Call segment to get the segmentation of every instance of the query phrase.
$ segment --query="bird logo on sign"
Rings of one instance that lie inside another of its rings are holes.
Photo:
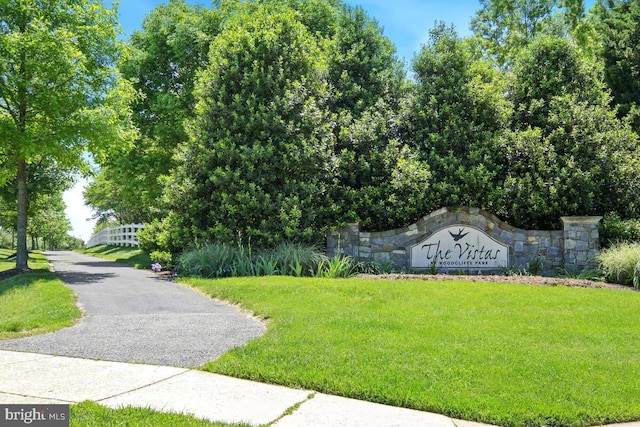
[[[469,232],[463,234],[464,230],[464,228],[460,228],[458,234],[453,234],[450,230],[449,233],[455,242],[459,241],[460,240],[466,236]]]

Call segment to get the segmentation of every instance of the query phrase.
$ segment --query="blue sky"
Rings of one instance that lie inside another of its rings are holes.
[[[398,51],[399,56],[409,62],[419,50],[421,45],[427,40],[429,30],[435,22],[441,20],[448,24],[454,24],[458,32],[462,35],[468,34],[469,23],[476,11],[481,8],[479,0],[346,0],[349,5],[363,7],[371,17],[375,18],[383,28],[385,33],[394,43]],[[167,2],[160,0],[123,0],[119,6],[120,22],[127,36],[134,30],[139,30],[145,16],[158,5]],[[187,0],[188,3],[208,6],[212,3],[207,0]]]

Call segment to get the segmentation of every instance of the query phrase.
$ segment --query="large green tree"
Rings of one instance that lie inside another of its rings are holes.
[[[121,223],[148,222],[162,215],[162,180],[175,166],[175,152],[178,145],[188,139],[183,122],[194,114],[195,100],[194,89],[197,72],[208,64],[209,45],[219,31],[221,16],[220,10],[189,5],[183,0],[172,0],[166,5],[160,5],[145,18],[142,31],[134,32],[129,41],[133,52],[118,64],[124,77],[132,80],[134,87],[140,96],[132,104],[133,120],[140,132],[140,136],[129,150],[117,155],[113,155],[102,162],[100,174],[88,187],[85,193],[85,201],[94,208],[102,220],[115,219]]]
[[[471,27],[487,55],[493,58],[499,66],[509,68],[520,51],[539,35],[551,35],[561,37],[573,33],[585,32],[580,26],[585,15],[585,9],[583,0],[515,0],[511,1],[497,0],[480,0],[482,7],[476,14],[471,23]]]
[[[595,9],[599,24],[597,27],[601,35],[602,55],[604,62],[605,80],[611,91],[614,103],[618,106],[619,117],[629,116],[636,132],[640,132],[640,0],[605,0],[598,3]]]
[[[0,0],[0,156],[3,160],[3,166],[15,171],[17,190],[17,269],[27,269],[27,228],[29,164],[44,159],[62,169],[79,169],[84,163],[83,153],[88,149],[96,153],[103,153],[126,139],[132,130],[126,127],[129,120],[127,105],[131,92],[114,67],[120,51],[117,35],[116,11],[104,8],[98,0]]]
[[[265,4],[229,20],[220,35],[212,42],[209,65],[201,75],[197,88],[198,102],[194,121],[189,125],[190,141],[181,147],[181,163],[167,189],[167,196],[173,215],[164,223],[178,229],[183,246],[196,239],[227,241],[235,241],[240,233],[254,244],[266,245],[286,239],[297,240],[313,240],[323,231],[318,226],[326,212],[332,208],[326,186],[335,166],[331,123],[324,107],[327,101],[326,66],[318,41],[298,19],[297,12],[276,4]]]
[[[426,194],[429,166],[421,161],[407,140],[407,123],[409,104],[404,100],[411,89],[406,79],[403,64],[397,57],[395,48],[376,21],[370,17],[360,8],[340,7],[336,20],[337,29],[331,40],[331,47],[328,51],[329,79],[333,93],[329,107],[335,119],[336,153],[338,159],[337,182],[333,187],[332,198],[337,205],[338,217],[334,220],[334,224],[341,220],[359,221],[364,228],[371,230],[383,230],[405,225],[420,216],[416,209]]]
[[[41,238],[43,242],[43,247],[52,249],[59,246],[65,240],[67,235],[72,229],[70,222],[66,215],[65,210],[66,206],[63,200],[62,193],[52,193],[48,194],[42,194],[30,202],[30,220],[28,230],[33,242],[37,242]],[[31,246],[37,247],[37,243]]]
[[[227,240],[238,239],[237,232],[259,244],[269,244],[283,240],[320,241],[325,229],[342,221],[361,221],[366,228],[377,229],[403,225],[408,217],[415,218],[417,201],[424,197],[428,167],[405,140],[408,104],[403,100],[408,88],[402,63],[398,60],[392,43],[384,36],[381,28],[359,8],[351,8],[338,1],[310,0],[301,1],[283,0],[278,2],[226,1],[221,3],[222,31],[212,43],[207,70],[200,74],[199,105],[208,109],[197,109],[189,142],[180,148],[179,166],[165,187],[170,216],[148,228],[145,234],[152,235],[157,245],[177,251],[195,238]],[[275,27],[271,32],[264,27],[265,18]],[[269,39],[271,44],[257,43],[261,38]],[[291,55],[299,48],[298,57]]]
[[[639,214],[640,186],[637,172],[640,167],[640,152],[638,148],[638,137],[626,123],[617,119],[609,104],[609,98],[597,64],[582,55],[573,43],[565,39],[542,37],[532,43],[523,53],[514,67],[514,82],[509,92],[515,111],[512,120],[511,131],[506,133],[502,142],[508,165],[504,182],[508,219],[525,228],[547,228],[558,226],[560,217],[566,215],[599,215],[615,211],[626,217]]]
[[[498,147],[498,138],[507,123],[511,110],[503,95],[506,91],[506,82],[502,75],[485,61],[475,60],[464,39],[460,39],[453,28],[440,24],[431,31],[430,40],[415,59],[413,64],[416,78],[413,114],[411,119],[414,143],[433,174],[423,210],[428,212],[443,206],[478,206],[501,215],[501,200],[499,180],[504,161]]]

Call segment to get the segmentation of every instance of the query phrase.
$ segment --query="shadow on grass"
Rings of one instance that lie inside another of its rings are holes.
[[[111,254],[115,252],[117,252],[121,250],[121,248],[117,247],[106,246],[100,248],[96,250],[91,250],[87,253],[102,254]]]
[[[100,258],[107,259],[113,262],[123,263],[138,268],[145,269],[149,268],[152,262],[149,256],[138,248],[130,247],[105,245],[92,248],[81,252],[87,255],[94,256]]]
[[[17,257],[17,252],[15,251],[8,251],[4,250],[6,251],[0,251],[0,261],[15,261]],[[28,253],[28,260],[33,261],[44,261],[45,258],[40,255],[37,257],[33,257],[34,252],[30,251]]]
[[[91,254],[102,254],[107,255],[111,254],[125,251],[130,250],[139,250],[136,248],[121,246],[103,245],[105,246],[100,246],[88,249],[84,253]]]
[[[35,282],[42,279],[49,279],[55,277],[54,273],[36,270],[30,271],[24,271],[12,269],[6,271],[0,272],[0,295],[17,288],[27,287],[31,285]]]
[[[15,251],[7,249],[0,249],[0,260],[5,260],[10,256],[13,254],[15,254]]]

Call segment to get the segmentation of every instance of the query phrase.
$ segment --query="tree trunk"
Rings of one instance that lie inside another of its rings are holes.
[[[17,246],[16,269],[21,270],[28,270],[27,229],[27,215],[28,205],[27,182],[26,162],[22,159],[18,164],[17,180],[18,190],[17,223]]]

